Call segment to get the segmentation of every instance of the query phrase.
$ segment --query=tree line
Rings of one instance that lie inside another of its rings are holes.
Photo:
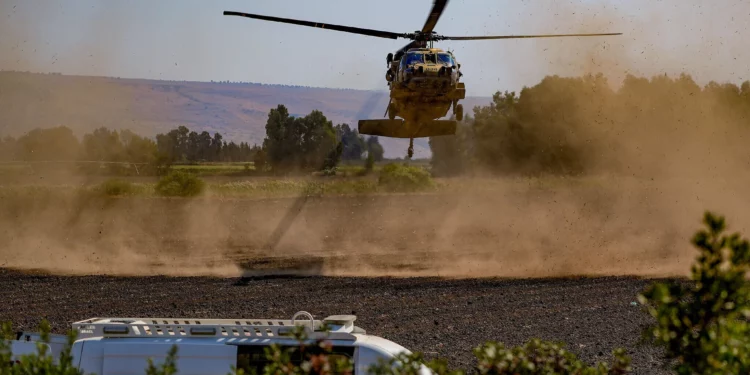
[[[154,164],[164,164],[210,162],[255,162],[257,168],[278,171],[332,169],[342,160],[353,161],[362,160],[367,155],[376,161],[382,160],[384,151],[376,137],[364,138],[346,124],[333,125],[320,111],[313,111],[305,117],[291,117],[284,105],[270,110],[266,127],[266,137],[261,145],[251,145],[245,142],[226,141],[221,133],[198,132],[183,126],[158,134],[153,138],[145,137],[128,130],[115,130],[102,127],[85,134],[80,140],[69,127],[36,128],[17,138],[7,136],[0,139],[0,161],[88,161]]]
[[[629,75],[616,90],[601,74],[576,77],[548,76],[532,87],[525,87],[519,92],[497,92],[489,105],[476,107],[459,127],[456,136],[430,138],[434,173],[446,175],[477,173],[533,175],[543,173],[573,175],[602,172],[637,174],[653,174],[671,170],[668,166],[683,165],[685,160],[703,159],[709,162],[723,163],[725,159],[750,160],[750,153],[743,140],[750,136],[750,81],[740,85],[711,82],[701,87],[688,74],[673,78],[662,75],[648,79]]]
[[[98,128],[89,133],[84,134],[80,140],[69,127],[59,126],[50,128],[37,128],[17,138],[6,137],[0,141],[0,160],[9,161],[89,161],[135,163],[154,163],[158,161],[170,163],[213,162],[239,162],[252,160],[257,147],[250,147],[246,142],[236,143],[223,141],[221,133],[215,133],[213,137],[206,131],[199,133],[190,130],[183,125],[165,134],[159,134],[153,139],[136,134],[129,130],[114,130],[103,127]]]
[[[256,161],[256,168],[262,168],[266,167],[278,172],[314,170],[329,170],[337,166],[340,160],[362,160],[365,154],[374,161],[382,161],[384,152],[377,137],[369,137],[367,140],[346,124],[333,125],[320,111],[315,110],[303,117],[295,117],[290,115],[287,108],[283,105],[279,105],[269,112],[267,122],[265,127],[266,135]]]

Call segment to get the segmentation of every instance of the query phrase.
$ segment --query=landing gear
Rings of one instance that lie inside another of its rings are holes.
[[[410,138],[410,142],[409,147],[407,153],[408,159],[411,159],[413,156],[414,151],[413,142],[413,138]]]
[[[455,106],[454,113],[457,121],[461,122],[462,120],[463,122],[463,117],[464,113],[463,106],[462,104],[459,104]]]
[[[389,121],[390,120],[394,120],[396,116],[396,109],[394,104],[392,103],[391,102],[388,106],[388,111],[387,109]]]

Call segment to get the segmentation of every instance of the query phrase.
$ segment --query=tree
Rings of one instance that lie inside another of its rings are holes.
[[[220,133],[216,132],[213,138],[210,143],[211,153],[212,160],[216,161],[221,160],[222,148],[222,142],[223,138]]]
[[[301,118],[290,117],[285,106],[279,105],[276,109],[272,109],[269,113],[266,125],[266,137],[263,143],[263,149],[267,152],[269,165],[275,171],[308,170],[329,169],[332,163],[338,163],[336,135],[331,122],[319,111],[315,110],[306,116]]]
[[[184,126],[179,126],[178,128],[172,130],[166,134],[157,134],[156,139],[158,152],[162,157],[170,162],[178,162],[186,160],[189,153],[190,135],[190,130]]]
[[[185,154],[185,159],[190,162],[195,162],[199,160],[199,155],[200,149],[199,151],[198,133],[194,131],[190,131],[188,135],[188,141]]]
[[[253,159],[255,170],[259,172],[265,172],[268,167],[268,161],[266,151],[262,148],[256,148],[255,153]]]
[[[17,150],[17,142],[15,138],[9,136],[5,136],[7,137],[0,139],[0,161],[11,161],[16,160],[18,151]]]
[[[384,150],[382,146],[379,142],[378,136],[369,136],[366,141],[368,156],[371,152],[375,162],[379,162],[383,160],[384,156]]]
[[[263,142],[263,149],[267,152],[269,166],[274,169],[283,169],[290,163],[291,156],[288,150],[289,144],[294,142],[289,137],[287,133],[287,128],[291,127],[293,120],[289,115],[285,106],[280,105],[276,108],[270,110],[265,128],[266,132],[266,136]]]
[[[83,147],[87,159],[93,161],[106,161],[111,162],[118,161],[122,161],[123,157],[123,146],[117,131],[112,131],[104,127],[101,127],[88,134],[85,134],[83,138]]]
[[[359,135],[357,130],[352,130],[348,124],[340,124],[335,127],[337,138],[343,145],[341,156],[342,160],[361,160],[363,155],[365,152],[365,140]]]
[[[219,161],[219,153],[212,149],[213,140],[211,136],[207,131],[203,131],[197,136],[196,143],[196,150],[197,148],[196,159],[198,161]]]
[[[675,363],[674,368],[678,374],[745,374],[750,372],[750,289],[745,278],[750,267],[750,244],[738,234],[725,235],[726,220],[709,212],[704,215],[705,229],[697,232],[692,241],[699,251],[697,262],[693,265],[690,285],[657,283],[646,289],[639,297],[651,315],[656,319],[656,323],[645,331],[645,337],[650,341],[665,348],[667,357]]]
[[[77,160],[81,155],[81,145],[70,128],[63,126],[45,129],[37,128],[18,138],[17,143],[19,158],[24,161],[68,161]]]
[[[187,161],[191,162],[206,161],[221,161],[223,144],[223,136],[219,133],[215,133],[213,137],[206,130],[199,133],[195,131],[190,131],[186,126],[181,126],[170,131],[166,134],[157,134],[156,138],[156,142],[158,158],[164,160],[171,162],[180,162]]]
[[[157,145],[153,140],[140,136],[128,130],[122,130],[120,133],[120,138],[122,142],[123,154],[126,161],[134,163],[153,163],[157,157]]]

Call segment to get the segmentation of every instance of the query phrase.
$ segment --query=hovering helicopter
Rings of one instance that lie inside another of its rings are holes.
[[[224,15],[245,17],[267,21],[278,22],[390,39],[410,39],[411,42],[386,57],[387,69],[385,76],[390,92],[390,99],[386,112],[389,119],[359,120],[358,129],[361,134],[410,139],[408,154],[409,159],[413,156],[413,142],[414,138],[454,135],[456,131],[457,121],[462,121],[464,113],[463,105],[458,102],[465,98],[466,89],[465,84],[459,80],[463,75],[460,64],[452,52],[434,48],[434,42],[449,40],[457,41],[532,38],[605,36],[623,35],[621,33],[570,34],[516,35],[492,36],[442,36],[433,31],[450,0],[434,0],[432,9],[422,29],[409,33],[401,33],[299,20],[230,11],[224,11]],[[439,120],[447,115],[451,109],[456,120]]]

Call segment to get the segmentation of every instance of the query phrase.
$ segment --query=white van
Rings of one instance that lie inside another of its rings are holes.
[[[74,323],[73,328],[79,335],[72,348],[73,363],[86,374],[144,375],[149,357],[157,364],[162,363],[173,345],[178,347],[176,363],[178,374],[225,375],[231,373],[232,366],[250,373],[254,370],[261,374],[266,362],[264,348],[272,344],[283,346],[298,346],[298,342],[289,336],[294,326],[303,325],[310,340],[324,338],[333,345],[333,354],[350,358],[354,364],[354,374],[366,375],[370,366],[382,359],[388,360],[400,353],[410,353],[404,347],[383,338],[367,335],[365,331],[353,324],[356,317],[351,315],[331,316],[320,321],[307,312],[297,312],[291,320],[257,319],[109,318],[94,318]],[[11,346],[14,357],[36,352],[36,342],[40,341],[39,333],[20,333]],[[58,359],[67,339],[65,335],[51,335],[48,352]],[[428,374],[432,373],[423,365],[422,373]],[[327,332],[320,330],[323,325],[329,326]]]

